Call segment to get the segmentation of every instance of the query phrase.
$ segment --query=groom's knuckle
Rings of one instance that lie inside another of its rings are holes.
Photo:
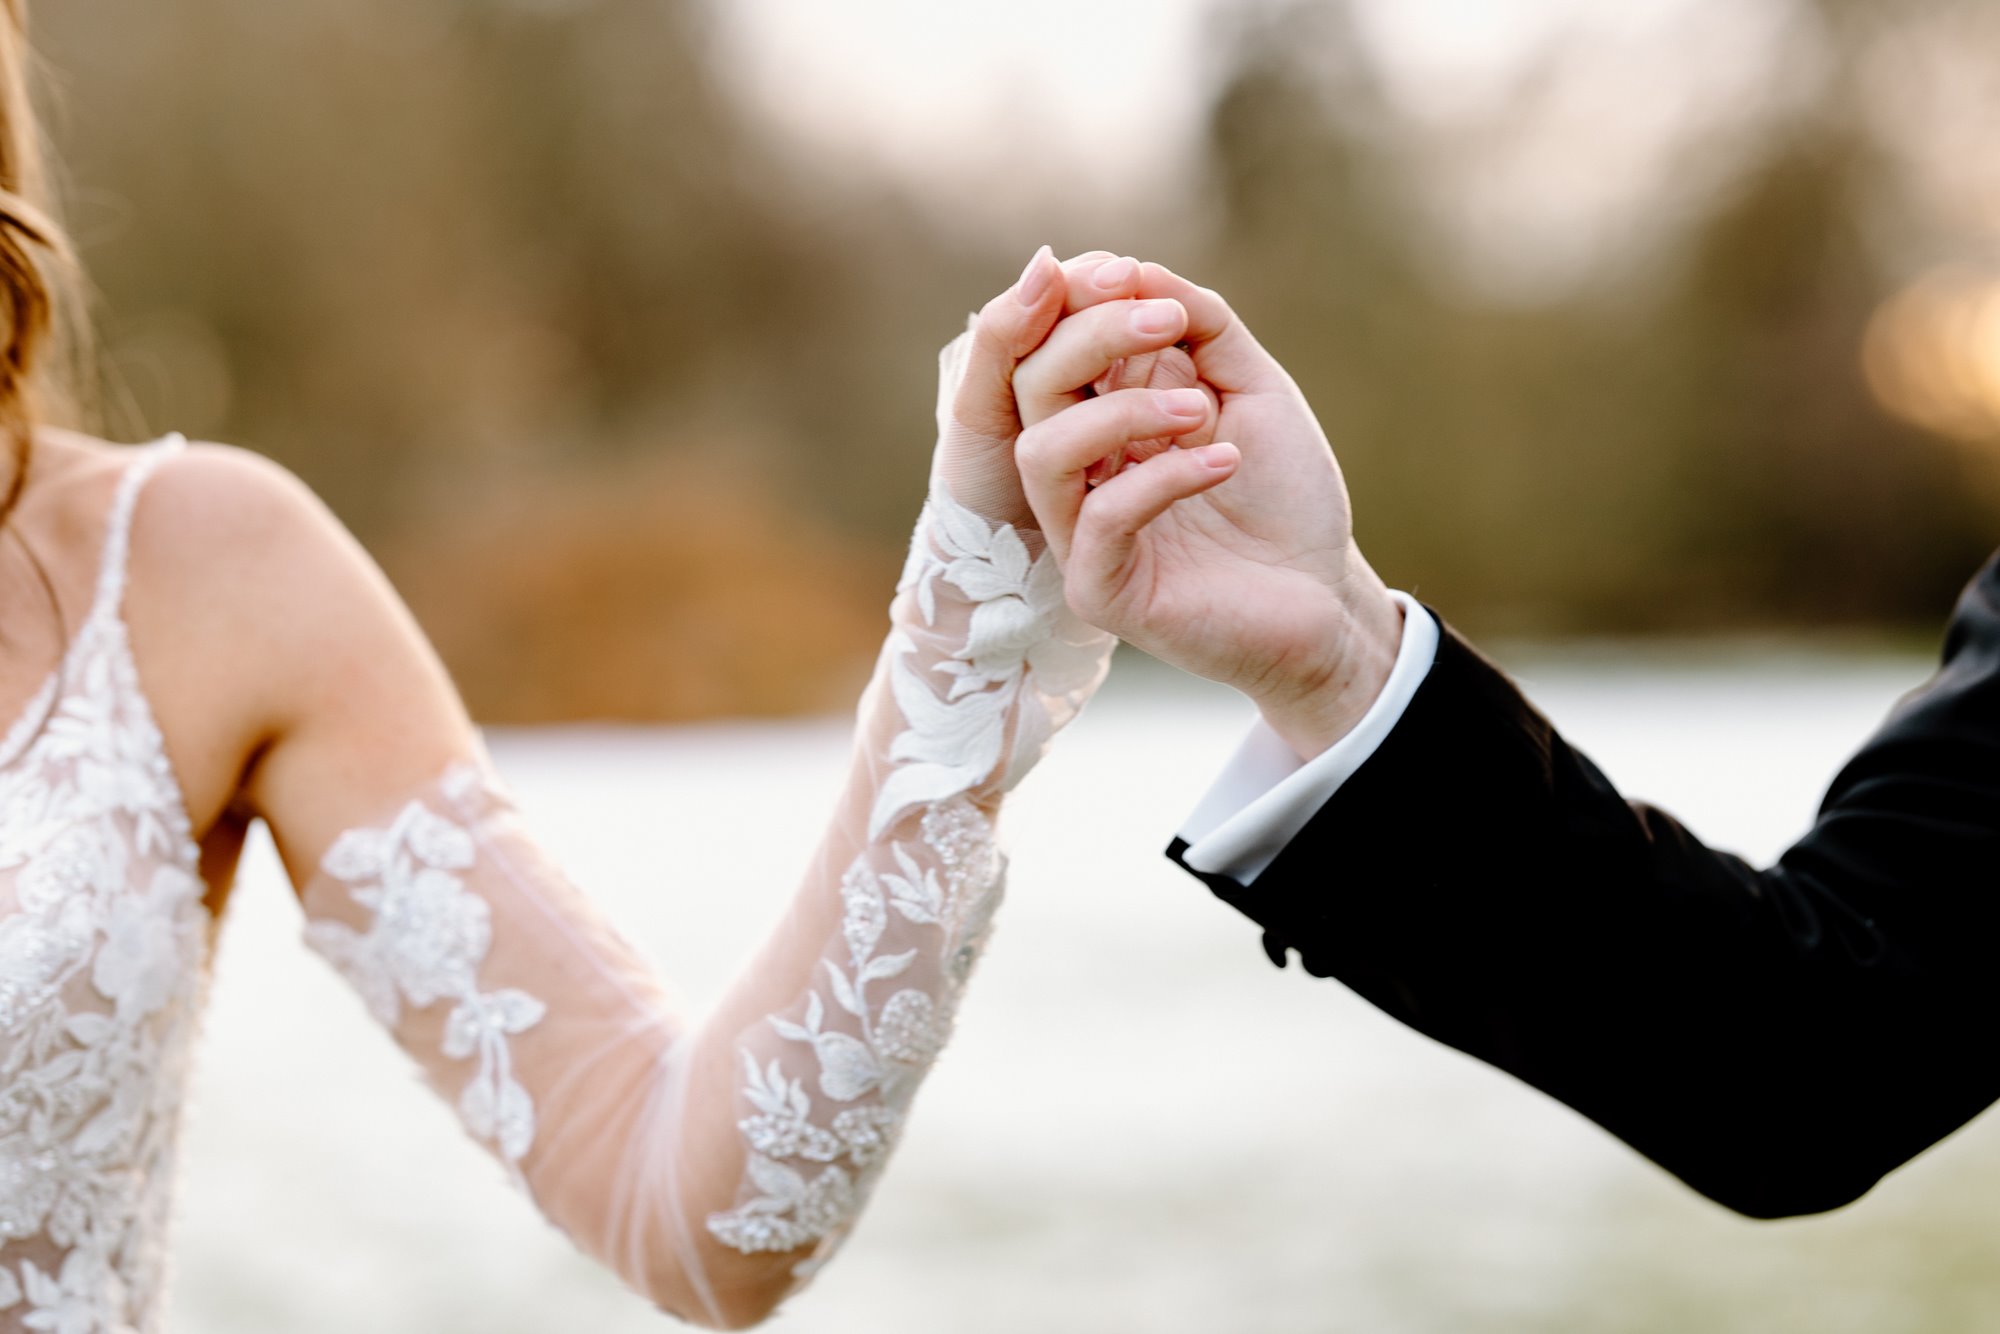
[[[1108,503],[1100,507],[1097,517],[1099,530],[1106,535],[1129,535],[1136,527],[1135,521],[1138,511],[1136,503],[1137,498],[1128,491],[1120,490],[1105,497]]]

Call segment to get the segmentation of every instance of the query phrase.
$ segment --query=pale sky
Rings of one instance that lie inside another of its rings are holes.
[[[710,0],[730,62],[757,104],[806,139],[855,152],[930,190],[981,189],[994,173],[1031,161],[1052,169],[1068,188],[1115,193],[1173,167],[1206,106],[1208,86],[1200,51],[1209,0],[1010,0],[1005,4],[917,0]]]
[[[1074,209],[1120,202],[1174,177],[1214,90],[1212,11],[1265,0],[1010,0],[1005,5],[916,0],[709,0],[727,68],[764,113],[832,160],[870,163],[938,200],[1002,198],[1026,218],[1055,194]],[[1747,96],[1783,96],[1758,85],[1797,8],[1784,0],[1358,0],[1357,15],[1399,101],[1460,157],[1438,174],[1440,227],[1460,232],[1470,266],[1487,269],[1498,284],[1556,282],[1588,261],[1603,236],[1627,234],[1646,205],[1647,189],[1688,135]],[[1588,51],[1538,102],[1547,129],[1489,153],[1478,147],[1478,126],[1535,57],[1559,43]],[[1004,204],[994,210],[1001,226],[1013,220]]]

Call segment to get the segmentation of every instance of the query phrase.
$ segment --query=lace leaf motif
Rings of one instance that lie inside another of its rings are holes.
[[[821,959],[826,998],[816,986],[803,997],[803,1012],[768,1017],[770,1032],[812,1054],[812,1069],[790,1073],[783,1055],[762,1063],[745,1041],[741,1098],[751,1113],[738,1122],[748,1148],[745,1189],[736,1208],[707,1218],[710,1235],[740,1252],[785,1251],[840,1238],[862,1207],[897,1134],[917,1083],[948,1037],[957,1004],[1001,896],[1004,868],[988,821],[970,798],[977,790],[1012,787],[1102,674],[1112,640],[1072,617],[1051,553],[1033,559],[1020,534],[1006,524],[991,525],[938,488],[925,506],[899,588],[927,630],[937,628],[941,598],[955,592],[965,613],[964,642],[924,650],[910,629],[899,626],[888,640],[888,682],[903,725],[887,748],[893,766],[874,797],[866,847],[842,876],[841,958]],[[913,810],[922,812],[914,835],[884,837]],[[831,1247],[823,1245],[795,1271],[802,1276],[824,1261]],[[809,1088],[839,1107],[825,1123]]]
[[[1111,639],[1074,617],[1064,600],[1059,570],[1051,552],[1031,560],[1021,536],[1008,524],[992,526],[937,488],[926,505],[900,586],[914,593],[925,626],[936,625],[937,584],[949,584],[972,606],[966,640],[928,668],[952,679],[941,698],[912,659],[921,656],[914,638],[899,629],[890,639],[892,693],[906,726],[890,744],[895,767],[878,790],[870,816],[869,839],[877,842],[903,811],[970,791],[992,777],[1004,749],[1008,751],[998,789],[1010,790],[1033,764],[1058,725],[1044,705],[1044,696],[1068,696],[1086,691],[1101,675]],[[1017,720],[1010,749],[1007,736],[1009,719]]]

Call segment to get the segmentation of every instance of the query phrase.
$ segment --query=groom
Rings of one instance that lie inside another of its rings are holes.
[[[1281,967],[1295,949],[1308,973],[1337,979],[1414,1028],[1514,1074],[1585,1114],[1703,1194],[1752,1217],[1792,1216],[1841,1206],[2000,1097],[2000,596],[2000,557],[1980,571],[1954,611],[1938,676],[1900,704],[1836,777],[1814,826],[1770,869],[1709,848],[1665,812],[1625,799],[1497,670],[1428,608],[1383,586],[1354,543],[1346,492],[1332,451],[1296,387],[1219,297],[1157,266],[1097,253],[1064,264],[1067,316],[1014,369],[1021,483],[1063,566],[1068,599],[1082,615],[1163,660],[1242,690],[1261,718],[1167,853],[1264,930],[1264,951]]]

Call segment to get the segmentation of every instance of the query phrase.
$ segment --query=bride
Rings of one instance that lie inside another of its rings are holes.
[[[266,821],[303,906],[306,942],[333,965],[546,1218],[664,1311],[717,1327],[754,1324],[826,1260],[861,1210],[948,1030],[1001,892],[993,823],[1003,799],[1102,680],[1113,640],[1072,617],[1014,471],[1012,369],[1069,307],[1139,276],[1133,264],[1061,267],[1045,249],[945,352],[930,499],[918,521],[877,668],[859,703],[851,769],[816,854],[760,951],[707,1016],[684,1015],[638,954],[535,846],[432,650],[376,567],[303,485],[253,454],[171,435],[135,450],[58,428],[50,354],[70,252],[47,210],[24,79],[24,0],[6,0],[0,45],[0,597],[0,943],[0,1330],[127,1331],[159,1329],[181,1109],[218,926],[248,825]],[[672,887],[674,824],[663,811],[657,875]]]

